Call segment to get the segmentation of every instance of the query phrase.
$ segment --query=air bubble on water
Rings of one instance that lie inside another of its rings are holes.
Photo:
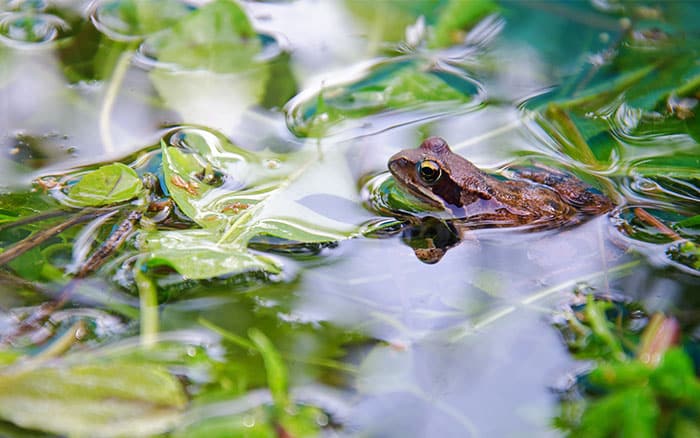
[[[68,24],[60,18],[50,14],[26,12],[21,12],[17,13],[12,13],[0,14],[0,38],[9,45],[32,46],[46,44],[56,40],[65,34],[70,28]]]
[[[324,413],[319,413],[316,417],[316,424],[321,427],[325,427],[329,425],[329,420],[328,416]]]
[[[279,160],[273,159],[267,159],[263,161],[263,164],[267,169],[274,170],[279,168],[281,164]]]
[[[634,181],[633,187],[642,192],[653,192],[658,191],[659,187],[657,183],[649,179],[643,178],[639,178]]]
[[[252,428],[255,426],[256,422],[255,417],[252,415],[245,415],[243,419],[243,425],[248,428]]]

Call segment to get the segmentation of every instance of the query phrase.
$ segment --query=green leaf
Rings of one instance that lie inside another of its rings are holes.
[[[185,2],[178,0],[109,0],[100,3],[96,9],[94,19],[109,32],[128,37],[137,37],[152,34],[162,29],[166,29],[175,24],[191,13],[191,7]]]
[[[696,243],[689,241],[683,241],[673,245],[667,249],[667,253],[671,259],[698,271],[700,271],[700,248]]]
[[[590,373],[589,378],[592,383],[607,389],[621,389],[631,387],[644,386],[653,372],[653,368],[642,362],[634,360],[629,362],[617,363],[602,362]]]
[[[113,163],[99,168],[84,175],[79,182],[72,186],[68,192],[68,202],[73,205],[83,207],[92,206],[92,207],[108,205],[127,201],[139,195],[143,189],[141,180],[133,169],[121,163]]]
[[[586,318],[596,336],[602,340],[609,349],[613,359],[622,361],[626,358],[619,340],[615,338],[610,329],[608,320],[605,316],[605,307],[607,303],[600,301],[596,301],[592,295],[588,295],[585,311]]]
[[[248,334],[262,356],[264,362],[267,375],[268,384],[279,413],[283,414],[289,405],[287,374],[286,366],[284,364],[279,353],[271,342],[259,329],[251,328]]]
[[[255,62],[255,57],[262,50],[262,44],[243,10],[236,2],[228,0],[216,0],[203,6],[180,21],[171,29],[148,38],[144,43],[147,51],[161,62],[176,65],[190,69],[201,68],[216,72],[231,72],[249,69]]]
[[[656,436],[655,429],[657,419],[659,415],[659,409],[649,388],[634,388],[615,393],[591,404],[583,414],[580,427],[574,430],[574,436],[586,438],[616,436],[627,438],[640,438]]]
[[[255,154],[218,139],[209,138],[205,141],[197,141],[199,134],[188,137],[187,144],[193,152],[187,154],[180,149],[163,145],[163,169],[166,185],[174,200],[184,213],[203,228],[224,233],[220,241],[245,247],[250,238],[256,235],[274,236],[291,242],[310,243],[329,242],[347,238],[357,232],[357,226],[335,220],[332,216],[340,208],[355,209],[357,194],[349,175],[339,174],[332,166],[345,166],[343,152],[335,149],[320,156],[317,149],[311,145],[290,154],[276,154],[266,151]],[[219,174],[224,183],[218,186],[206,183],[197,177],[208,169]],[[337,209],[322,210],[332,202],[340,204]],[[232,185],[239,186],[239,190],[231,189]]]
[[[237,415],[229,415],[213,416],[186,426],[176,431],[173,436],[177,438],[221,438],[234,437],[257,438],[276,438],[279,436],[276,432],[264,407],[259,407]]]
[[[147,436],[164,432],[176,422],[188,401],[178,380],[167,372],[162,366],[147,364],[115,363],[98,363],[94,364],[51,368],[45,367],[0,375],[0,417],[23,427],[47,431],[59,434],[93,436]]]
[[[142,241],[141,245],[145,255],[146,264],[150,266],[166,265],[174,269],[184,277],[190,279],[206,279],[225,275],[256,271],[279,273],[281,268],[274,260],[263,256],[251,253],[246,247],[235,243],[219,243],[216,234],[206,230],[177,230],[175,231],[155,231],[141,234]]]
[[[167,147],[162,143],[163,160],[162,165],[166,187],[172,198],[184,214],[201,226],[210,228],[220,225],[220,221],[226,220],[226,216],[223,212],[216,214],[209,208],[199,206],[208,193],[212,190],[211,186],[200,181],[194,176],[203,171],[205,167],[194,154],[187,154],[175,147]]]
[[[434,64],[433,60],[427,60],[417,56],[409,58],[383,59],[375,63],[359,74],[353,75],[350,80],[339,79],[334,83],[325,84],[318,90],[300,94],[289,103],[287,110],[287,125],[298,136],[320,137],[342,122],[397,110],[407,113],[424,109],[436,110],[436,106],[440,104],[440,109],[450,109],[467,103],[478,104],[478,98],[481,90],[477,84],[466,75],[460,74],[453,70],[444,70]]]
[[[440,14],[434,29],[434,34],[430,45],[433,47],[445,47],[463,42],[465,31],[472,27],[480,20],[490,14],[498,12],[500,8],[493,0],[450,0]]]
[[[247,246],[251,238],[258,236],[281,239],[286,243],[324,243],[349,238],[358,232],[358,226],[333,219],[340,209],[361,210],[351,199],[358,197],[352,179],[333,170],[345,164],[335,161],[346,158],[340,149],[323,154],[323,162],[318,161],[318,149],[310,145],[300,151],[283,155],[265,151],[255,154],[230,144],[223,139],[202,131],[185,134],[182,141],[188,150],[162,144],[164,180],[171,196],[181,210],[206,231],[169,231],[144,234],[144,247],[148,252],[147,258],[150,264],[167,264],[188,278],[207,278],[256,270],[276,273],[281,268],[269,259],[248,252]],[[216,174],[218,182],[204,182],[206,173]]]
[[[700,382],[695,374],[694,367],[692,360],[682,349],[676,348],[667,351],[658,367],[650,378],[650,384],[659,395],[665,399],[693,406],[696,415],[700,415]]]

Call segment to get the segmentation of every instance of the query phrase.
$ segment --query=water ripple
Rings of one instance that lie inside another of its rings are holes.
[[[52,42],[62,37],[70,30],[70,26],[59,17],[49,14],[30,12],[13,12],[11,13],[0,14],[0,40],[8,45],[22,47],[44,45]]]

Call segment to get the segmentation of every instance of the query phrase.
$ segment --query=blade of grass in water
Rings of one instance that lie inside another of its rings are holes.
[[[616,266],[608,270],[600,271],[590,274],[569,280],[554,286],[540,290],[520,300],[517,305],[508,306],[486,315],[477,322],[465,324],[458,328],[458,332],[450,338],[450,342],[457,342],[466,337],[477,333],[482,329],[507,316],[514,312],[522,306],[526,306],[559,292],[568,288],[573,288],[576,284],[593,280],[602,277],[606,277],[611,274],[620,275],[624,275],[641,262],[637,260]]]
[[[270,340],[259,330],[255,328],[251,328],[248,333],[250,338],[253,342],[263,358],[265,365],[268,383],[271,392],[279,415],[283,415],[284,411],[290,406],[288,395],[288,385],[286,368],[278,352]]]

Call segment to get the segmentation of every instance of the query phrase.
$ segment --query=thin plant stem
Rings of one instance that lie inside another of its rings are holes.
[[[115,149],[112,141],[111,122],[111,116],[113,107],[131,61],[134,55],[133,50],[129,49],[120,55],[106,91],[99,117],[99,128],[102,144],[107,155],[111,155],[115,153]]]
[[[140,321],[141,325],[140,334],[140,341],[142,346],[146,348],[151,348],[156,344],[159,327],[157,288],[152,279],[142,271],[141,265],[137,263],[133,270],[134,274],[134,278],[139,292],[140,312]]]
[[[37,232],[17,243],[0,254],[0,265],[4,265],[28,251],[69,228],[77,224],[88,221],[104,213],[109,210],[94,210],[74,216],[68,220],[43,230]]]

